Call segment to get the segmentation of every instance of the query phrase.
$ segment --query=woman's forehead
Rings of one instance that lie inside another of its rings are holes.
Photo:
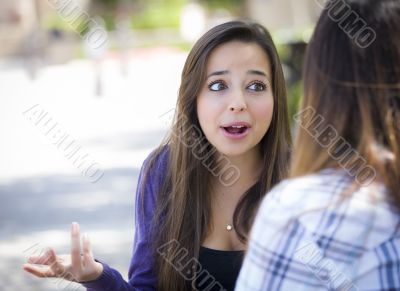
[[[207,75],[208,75],[216,71],[228,71],[227,73],[233,70],[254,71],[264,71],[266,75],[271,76],[271,66],[269,58],[267,54],[261,46],[254,42],[249,42],[231,41],[220,45],[211,52],[207,61],[206,67]]]

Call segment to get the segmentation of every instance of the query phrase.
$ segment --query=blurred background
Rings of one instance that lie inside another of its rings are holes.
[[[160,142],[167,131],[175,104],[183,64],[190,48],[199,36],[214,25],[236,18],[250,18],[264,24],[272,33],[282,59],[289,93],[290,115],[296,111],[301,93],[301,68],[306,45],[321,9],[316,0],[129,0],[16,0],[0,2],[0,279],[0,290],[84,290],[78,286],[51,279],[41,280],[24,273],[21,267],[29,255],[42,253],[48,245],[54,247],[57,253],[68,253],[70,222],[80,222],[82,232],[90,235],[95,256],[119,270],[126,279],[134,231],[133,223],[134,199],[138,173],[143,160]]]

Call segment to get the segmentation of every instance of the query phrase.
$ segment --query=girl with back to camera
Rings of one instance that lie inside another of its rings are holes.
[[[266,197],[261,205],[251,232],[248,251],[235,290],[400,290],[400,0],[347,0],[343,1],[328,1],[317,24],[314,34],[309,44],[304,71],[304,97],[301,111],[296,116],[299,126],[291,169],[291,178],[275,187]],[[364,31],[361,38],[354,37],[354,33],[347,24],[358,19],[367,24],[370,36]],[[352,12],[340,24],[331,17],[343,2]]]
[[[74,223],[71,232],[71,263],[63,262],[51,249],[46,256],[30,258],[24,269],[39,277],[60,277],[67,269],[72,276],[66,279],[78,281],[89,290],[164,290],[168,291],[191,290],[233,290],[241,264],[249,230],[256,210],[264,194],[287,175],[289,152],[291,141],[287,111],[285,85],[280,61],[270,35],[265,28],[256,23],[233,21],[214,27],[199,39],[190,52],[184,65],[173,126],[165,141],[145,160],[139,176],[136,198],[136,227],[128,282],[124,281],[119,272],[102,262],[94,260],[89,241],[84,238],[81,256],[79,227]],[[46,264],[48,269],[41,270],[32,264]]]

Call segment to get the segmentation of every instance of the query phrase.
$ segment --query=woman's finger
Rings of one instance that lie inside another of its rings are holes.
[[[50,268],[55,275],[55,276],[60,277],[64,274],[65,270],[65,268],[58,260],[54,251],[55,250],[50,249],[49,252],[49,264]]]
[[[40,264],[47,265],[50,258],[50,257],[47,251],[44,255],[33,255],[28,258],[28,263],[35,264]]]
[[[31,264],[24,264],[23,267],[24,270],[40,278],[56,277],[56,274],[52,271],[50,267],[47,266],[43,268],[43,267],[36,266]]]
[[[50,265],[56,258],[56,256],[54,250],[50,248],[48,248],[46,252],[44,254],[40,255],[34,255],[29,257],[28,259],[28,263],[35,264]]]
[[[80,235],[79,224],[75,222],[72,223],[71,232],[71,261],[73,269],[74,269],[78,272],[80,272],[82,268],[81,256],[80,239]]]
[[[91,243],[89,238],[87,234],[86,234],[82,236],[83,255],[83,263],[86,265],[91,262],[94,261],[91,247]]]

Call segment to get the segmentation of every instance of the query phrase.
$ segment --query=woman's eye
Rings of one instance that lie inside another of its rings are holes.
[[[224,83],[220,81],[215,81],[217,82],[213,82],[208,85],[210,86],[208,86],[211,91],[219,91],[227,88],[225,84]]]
[[[260,82],[255,82],[251,84],[248,87],[248,89],[259,92],[259,91],[263,91],[266,90],[266,85],[264,83]]]

